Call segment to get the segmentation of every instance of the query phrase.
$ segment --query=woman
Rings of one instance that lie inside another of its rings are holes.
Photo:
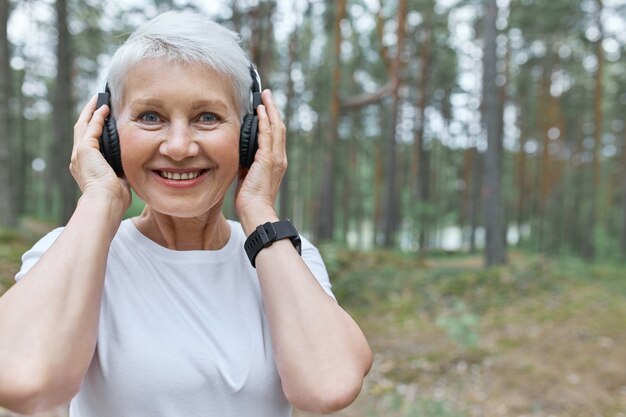
[[[248,172],[239,168],[239,140],[242,117],[251,111],[249,62],[233,33],[193,13],[168,11],[139,28],[113,56],[108,77],[125,176],[118,178],[99,152],[98,141],[110,110],[107,105],[96,109],[96,97],[85,106],[75,126],[70,170],[83,192],[69,224],[50,233],[25,254],[17,282],[0,300],[0,405],[24,414],[45,410],[71,400],[71,417],[120,416],[204,416],[290,416],[292,407],[323,413],[341,409],[353,401],[371,364],[371,354],[361,330],[333,299],[324,265],[316,249],[303,238],[301,257],[291,239],[259,238],[260,225],[279,221],[273,206],[286,165],[285,128],[269,90],[264,90],[258,109],[258,150]],[[226,220],[221,210],[228,187],[239,176],[235,205],[240,223]],[[131,201],[131,188],[147,204],[141,216],[121,221]],[[249,257],[244,250],[245,237],[256,236],[264,242]]]

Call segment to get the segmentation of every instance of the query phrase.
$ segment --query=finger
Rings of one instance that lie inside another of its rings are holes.
[[[270,122],[265,105],[262,104],[257,107],[258,125],[258,129],[259,133],[258,138],[258,145],[260,150],[267,152],[272,152],[272,146],[273,136],[270,124]]]
[[[271,123],[281,121],[280,113],[275,102],[274,102],[271,90],[265,89],[262,93],[262,99],[263,103],[267,108],[267,112]]]
[[[74,127],[74,134],[73,138],[74,148],[81,140],[85,135],[86,131],[88,131],[90,124],[93,119],[93,117],[96,113],[100,114],[104,114],[104,118],[108,113],[108,106],[103,106],[100,108],[96,109],[97,97],[98,96],[94,96],[85,106],[82,111]]]
[[[99,138],[102,134],[105,119],[109,110],[106,105],[99,108],[93,113],[89,122],[86,127],[75,132],[74,137],[74,149],[82,146],[93,147],[99,147]]]
[[[103,105],[94,112],[90,122],[85,136],[97,140],[101,136],[104,125],[105,120],[109,112],[109,108],[107,105]]]

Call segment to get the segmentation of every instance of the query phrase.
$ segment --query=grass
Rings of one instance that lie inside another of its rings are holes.
[[[21,233],[17,231],[11,230],[0,229],[0,295],[14,283],[14,274],[18,271],[21,264],[21,255],[32,246],[36,239],[32,232]]]

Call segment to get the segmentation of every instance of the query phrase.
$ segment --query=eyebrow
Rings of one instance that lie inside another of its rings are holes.
[[[223,101],[218,99],[208,98],[207,99],[195,100],[190,103],[190,107],[195,110],[206,106],[211,107],[218,107],[225,111],[230,107]],[[156,98],[143,98],[141,97],[134,100],[131,100],[129,104],[134,105],[140,105],[158,107],[162,107],[166,104],[167,100],[164,100]]]

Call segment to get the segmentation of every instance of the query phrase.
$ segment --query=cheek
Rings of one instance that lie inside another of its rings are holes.
[[[225,168],[236,171],[239,165],[239,136],[237,131],[237,136],[233,133],[226,135],[218,140],[208,142],[216,147],[211,146],[211,149],[207,148],[206,153],[214,153],[219,163]]]
[[[150,145],[151,141],[127,130],[120,130],[119,135],[122,163],[126,177],[131,187],[136,190],[141,187],[142,177],[142,167],[153,152]]]

